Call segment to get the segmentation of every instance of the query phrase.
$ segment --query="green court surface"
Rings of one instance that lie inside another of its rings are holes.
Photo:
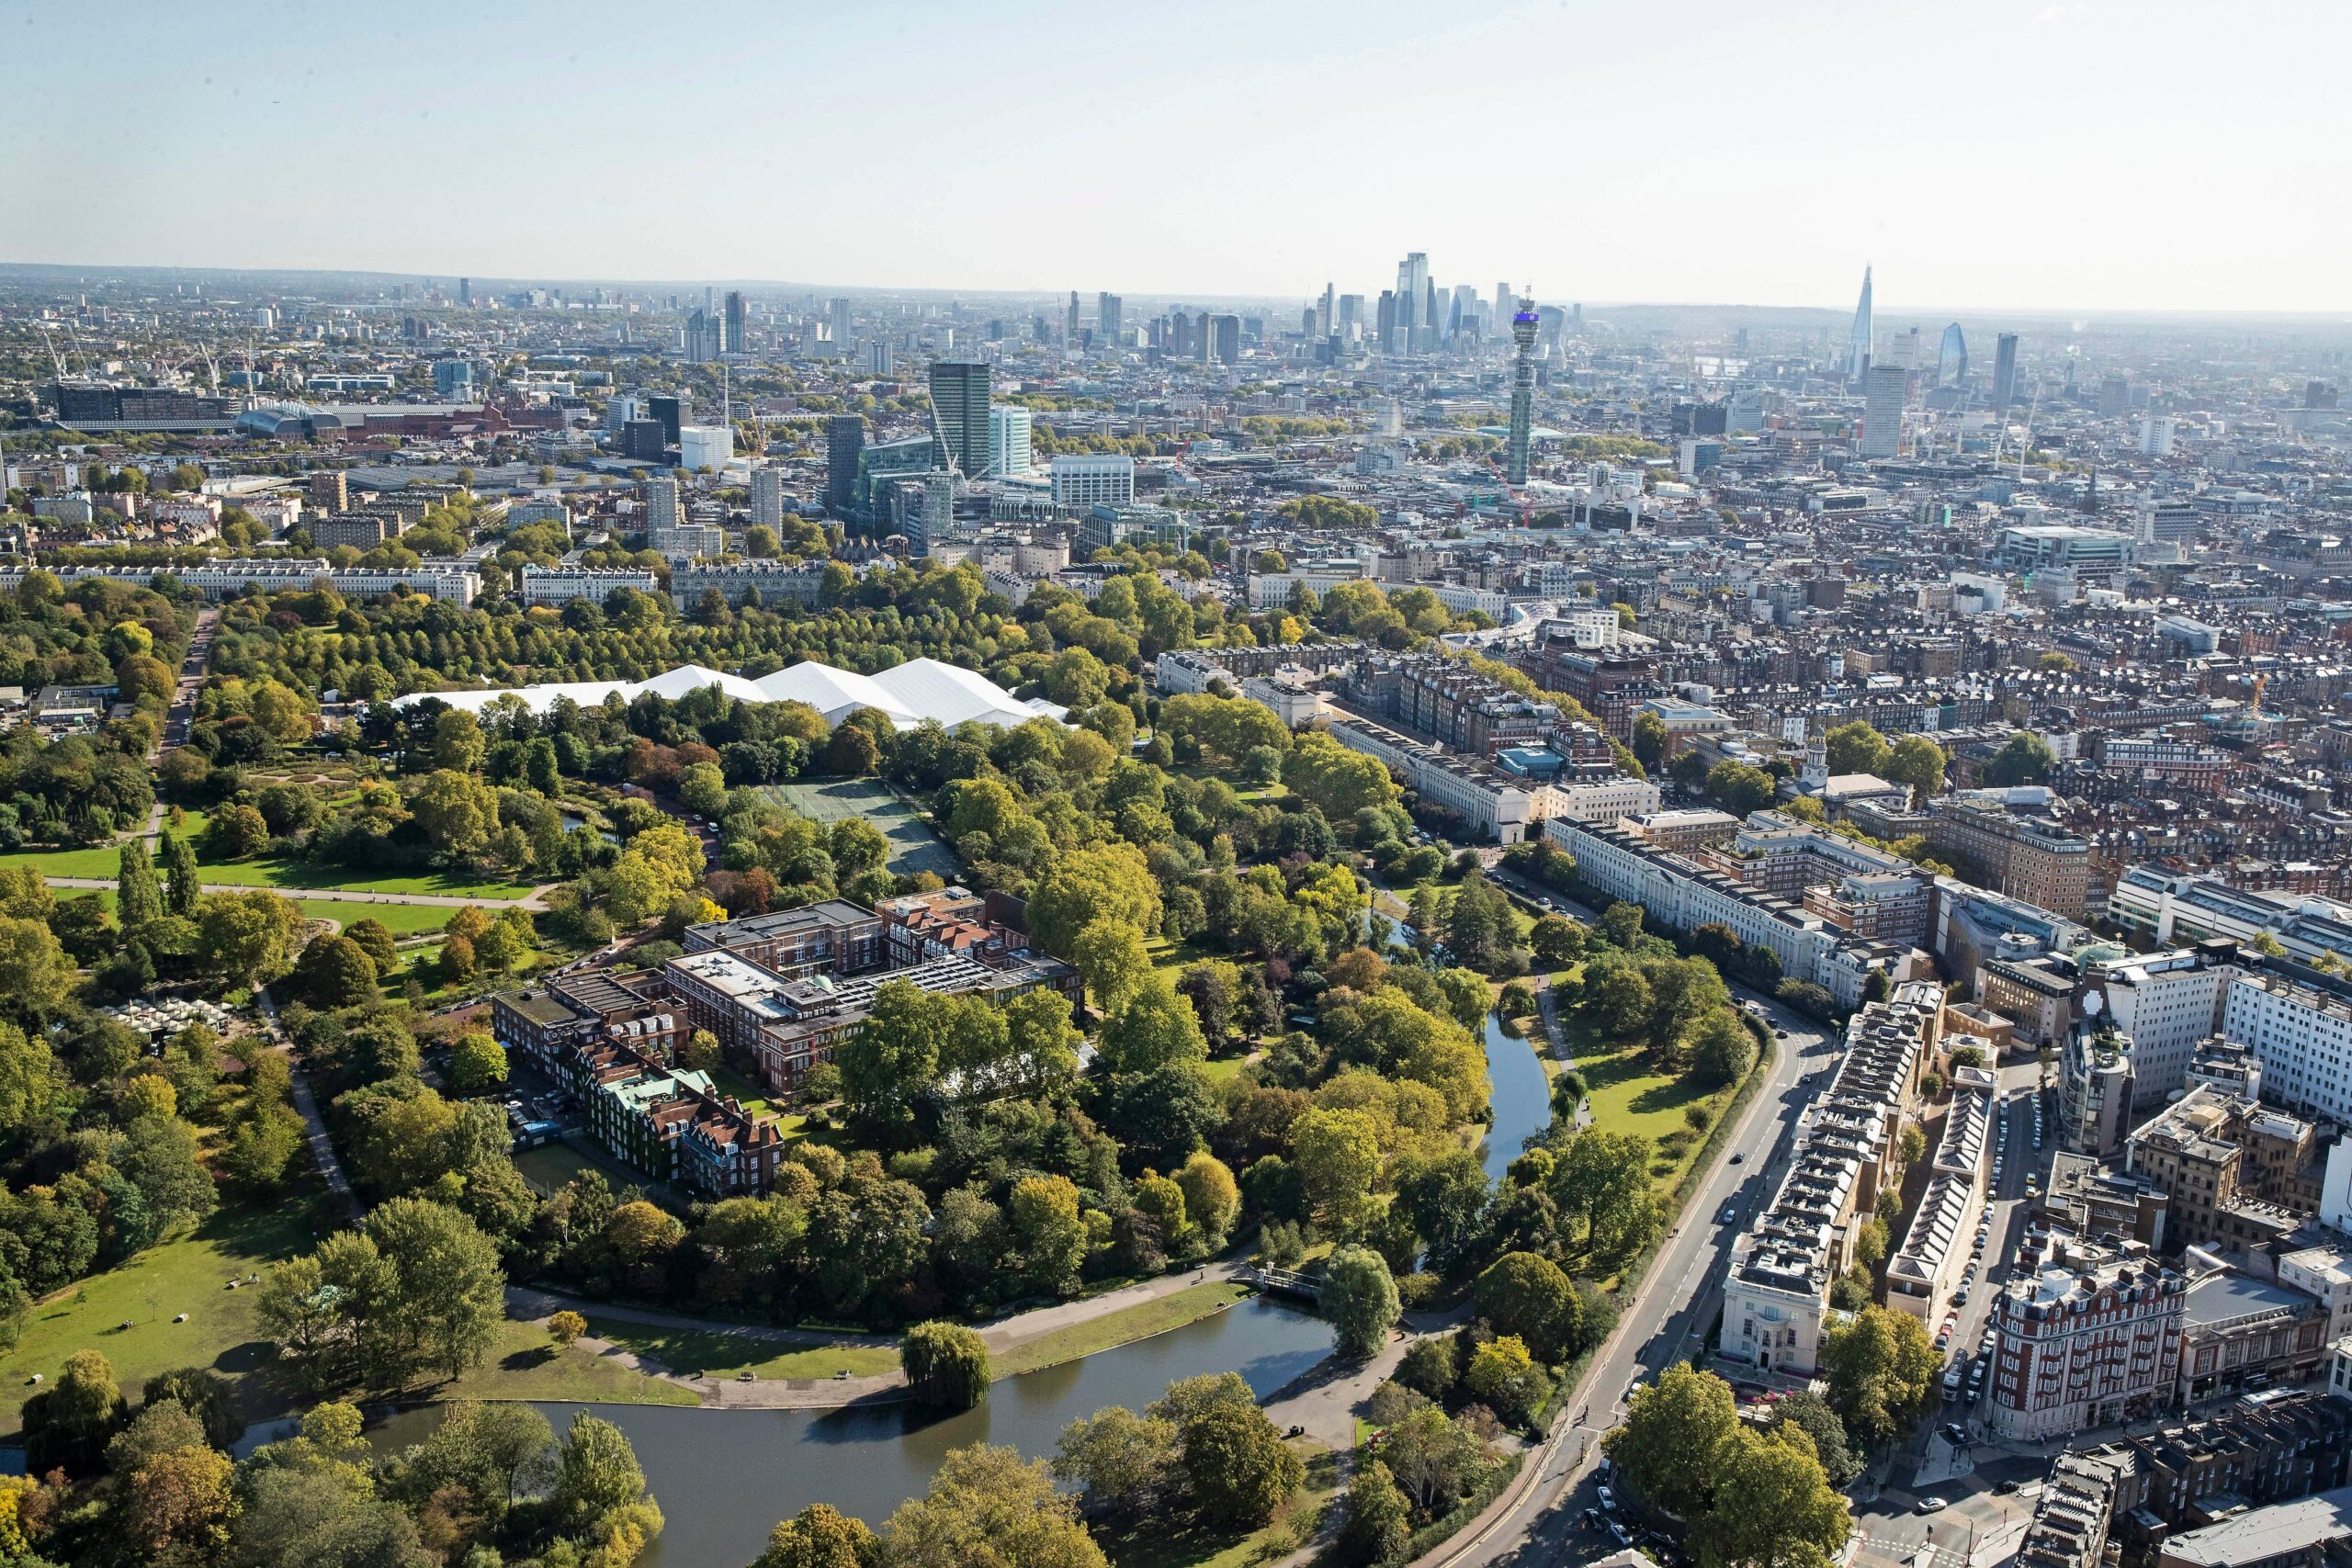
[[[827,824],[854,817],[863,818],[883,833],[892,846],[888,868],[899,875],[931,872],[952,883],[962,874],[953,852],[932,831],[916,809],[893,795],[887,785],[871,779],[796,783],[764,786],[763,794],[786,809],[813,821]]]

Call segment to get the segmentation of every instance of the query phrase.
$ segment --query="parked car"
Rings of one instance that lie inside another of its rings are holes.
[[[1944,1510],[1948,1506],[1947,1501],[1937,1495],[1921,1496],[1915,1505],[1917,1511],[1921,1514],[1933,1514]]]
[[[1605,1483],[1598,1486],[1598,1495],[1600,1507],[1605,1512],[1613,1512],[1617,1506],[1617,1500],[1612,1489]]]

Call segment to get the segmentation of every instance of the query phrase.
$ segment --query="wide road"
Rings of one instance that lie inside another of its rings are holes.
[[[1786,1031],[1764,1086],[1747,1106],[1718,1163],[1701,1182],[1674,1233],[1624,1310],[1617,1331],[1575,1393],[1568,1419],[1532,1455],[1517,1488],[1499,1513],[1420,1560],[1423,1568],[1483,1568],[1487,1563],[1541,1568],[1586,1562],[1616,1549],[1614,1542],[1579,1527],[1580,1513],[1594,1503],[1591,1475],[1600,1460],[1600,1438],[1621,1419],[1628,1390],[1702,1345],[1718,1309],[1722,1279],[1734,1241],[1777,1187],[1784,1171],[1796,1117],[1824,1082],[1814,1077],[1833,1064],[1834,1054],[1822,1027],[1768,999],[1734,988],[1743,1002],[1759,1001],[1774,1029]]]

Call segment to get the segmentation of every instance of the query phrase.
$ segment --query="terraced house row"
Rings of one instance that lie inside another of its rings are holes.
[[[1878,1193],[1900,1183],[1900,1132],[1916,1101],[1922,1075],[1940,1043],[1943,1011],[1942,988],[1930,982],[1905,982],[1885,1001],[1865,1005],[1848,1021],[1846,1049],[1833,1078],[1800,1116],[1790,1169],[1750,1231],[1736,1240],[1726,1286],[1721,1354],[1766,1371],[1809,1377],[1816,1369],[1831,1284],[1852,1266],[1858,1231],[1872,1217]]]

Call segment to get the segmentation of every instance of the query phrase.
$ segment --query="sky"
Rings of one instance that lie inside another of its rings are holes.
[[[1865,263],[1875,265],[1879,309],[2352,312],[2352,152],[2333,82],[2352,38],[2352,6],[2282,0],[2228,6],[2155,0],[1335,0],[703,5],[255,3],[0,1],[0,262],[368,270],[537,280],[763,280],[833,288],[1114,291],[1137,298],[1306,299],[1324,286],[1376,296],[1408,250],[1425,251],[1440,284],[1513,282],[1544,299],[1851,307]]]

